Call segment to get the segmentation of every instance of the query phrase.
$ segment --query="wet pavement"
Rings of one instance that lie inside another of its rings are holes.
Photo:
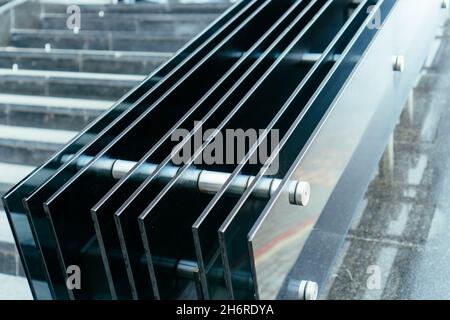
[[[441,37],[441,44],[433,62],[426,68],[412,95],[412,99],[407,104],[393,136],[393,154],[386,150],[384,158],[380,163],[380,169],[371,184],[355,217],[344,246],[336,262],[327,288],[322,289],[321,299],[450,299],[450,37]],[[394,164],[389,169],[389,161]],[[450,30],[448,25],[445,32]]]

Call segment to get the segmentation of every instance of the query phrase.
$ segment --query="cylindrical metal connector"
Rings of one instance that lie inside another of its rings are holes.
[[[231,175],[230,173],[204,170],[193,168],[186,171],[182,176],[179,182],[183,187],[190,188],[196,188],[203,193],[215,193],[221,190],[224,185]],[[137,164],[136,162],[124,160],[110,159],[105,157],[104,159],[97,160],[90,170],[94,170],[98,174],[103,174],[112,178],[118,180],[126,176]],[[289,203],[294,205],[305,206],[308,204],[310,196],[310,187],[309,182],[293,180],[288,182]],[[282,180],[277,178],[263,177],[257,184],[252,193],[253,197],[265,199],[270,198],[275,192],[281,184]],[[244,175],[238,175],[233,181],[227,190],[228,194],[237,195],[242,195],[251,185],[255,178],[254,176]],[[161,182],[166,183],[175,177],[180,168],[168,165],[163,168],[156,178]],[[137,179],[144,180],[158,169],[158,165],[149,163],[144,163],[140,167],[136,175]],[[87,156],[78,157],[76,164],[78,170],[88,165],[94,158]],[[64,156],[62,161],[66,162],[70,160],[72,156]]]
[[[289,193],[289,201],[291,204],[295,204],[303,206],[306,206],[309,202],[310,196],[310,192],[311,188],[309,183],[304,181],[296,181],[296,183],[291,183]]]
[[[304,280],[301,281],[297,280],[289,280],[287,290],[288,299],[295,300],[317,300],[318,296],[318,285],[316,282]]]
[[[198,272],[198,265],[196,262],[187,260],[180,260],[177,264],[176,271],[177,269],[177,275],[180,277],[189,279],[194,278],[193,275]]]
[[[405,63],[406,65],[405,58],[405,57],[401,55],[397,55],[399,56],[395,56],[394,59],[393,70],[397,72],[404,72],[405,68]]]
[[[155,268],[166,269],[164,270],[175,272],[176,276],[184,279],[195,280],[199,270],[197,262],[189,260],[179,260],[171,258],[161,257],[152,257],[152,263]],[[254,289],[252,277],[248,272],[242,271],[236,271],[231,274],[233,283],[239,289],[252,290]],[[224,268],[214,267],[209,270],[209,279],[224,286]],[[142,255],[140,263],[146,266],[146,257]]]

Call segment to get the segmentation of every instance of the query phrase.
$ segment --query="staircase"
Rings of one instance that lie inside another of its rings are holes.
[[[133,5],[81,5],[81,29],[69,30],[66,25],[68,15],[66,11],[68,5],[54,4],[41,4],[38,22],[33,24],[16,22],[14,28],[10,30],[8,43],[0,48],[0,196],[38,166],[44,162],[89,123],[142,80],[194,36],[202,30],[230,5],[228,1],[217,1],[213,3],[197,4],[165,4],[140,3]],[[0,201],[0,298],[16,297],[20,287],[26,288],[26,280],[11,282],[11,276],[23,275],[13,240]],[[21,18],[26,17],[27,8],[23,5]],[[2,288],[2,283],[11,283],[8,289]],[[0,6],[8,1],[0,0]]]

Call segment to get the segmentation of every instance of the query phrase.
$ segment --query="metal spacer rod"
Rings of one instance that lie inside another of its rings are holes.
[[[221,190],[226,181],[231,177],[230,173],[196,169],[192,168],[187,171],[180,180],[180,184],[188,188],[197,188],[199,192],[213,194]],[[109,176],[116,180],[119,180],[127,175],[137,164],[137,162],[124,160],[105,158],[98,159],[90,169],[97,173]],[[290,180],[287,187],[289,203],[293,205],[304,206],[308,205],[310,197],[310,186],[308,182],[296,180]],[[263,177],[254,188],[252,195],[257,198],[266,199],[270,198],[275,192],[281,184],[282,180],[277,178]],[[228,189],[229,194],[240,196],[249,188],[255,177],[247,175],[238,175]],[[166,166],[158,176],[158,180],[164,183],[168,182],[175,177],[180,168],[173,166]],[[138,178],[143,180],[156,171],[158,166],[156,164],[144,163],[140,168],[137,174]],[[76,165],[77,169],[82,169],[92,161],[94,157],[86,156],[82,156],[77,159]],[[73,155],[63,156],[62,162],[68,162],[73,156]]]

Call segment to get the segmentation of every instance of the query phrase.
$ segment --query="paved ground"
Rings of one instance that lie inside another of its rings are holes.
[[[31,292],[30,292],[26,278],[20,277],[4,274],[0,274],[0,281],[2,289],[0,292],[0,300],[31,300],[32,298]]]
[[[337,262],[328,288],[324,291],[323,298],[330,299],[450,299],[450,115],[450,38],[443,38],[435,59],[425,72],[414,92],[413,108],[406,107],[401,120],[394,134],[394,166],[392,176],[381,170],[370,186],[347,238],[345,245]]]
[[[2,264],[2,270],[7,270],[9,274],[0,273],[0,300],[15,300],[17,299],[24,300],[33,299],[26,279],[20,263],[20,258],[14,243],[13,242],[13,237],[5,213],[0,210],[0,264]]]

